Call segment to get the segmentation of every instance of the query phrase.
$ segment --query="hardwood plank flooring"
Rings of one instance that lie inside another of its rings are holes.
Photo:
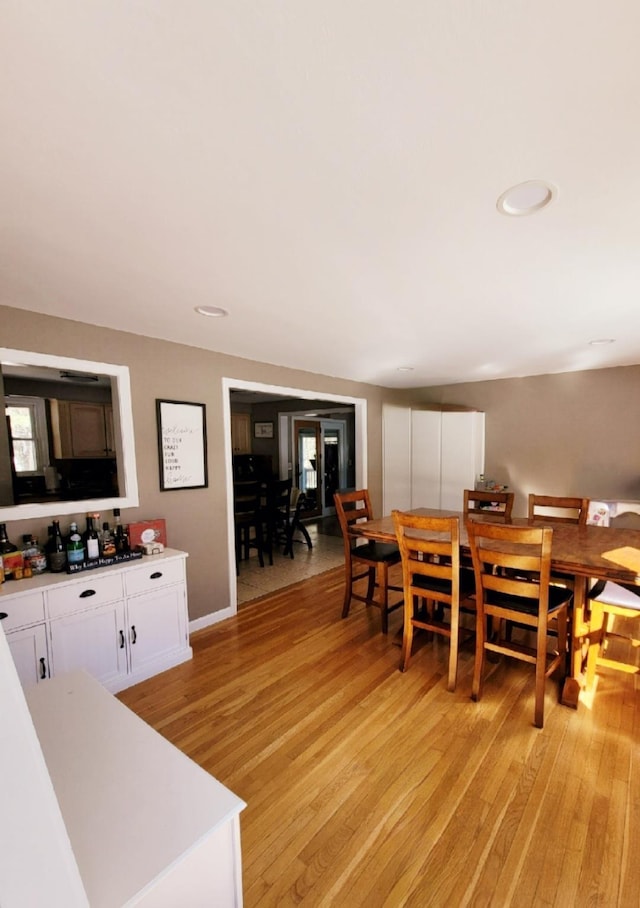
[[[543,731],[533,727],[533,672],[529,666],[508,660],[489,665],[482,701],[471,702],[472,642],[461,651],[457,692],[446,691],[447,644],[420,638],[408,672],[399,673],[401,614],[391,613],[389,637],[381,635],[379,611],[354,602],[349,618],[340,620],[344,576],[338,568],[251,603],[233,618],[193,635],[194,660],[119,694],[123,702],[249,804],[241,817],[245,906],[416,906],[622,906],[640,905],[640,699],[631,675],[602,670],[595,695],[575,712],[558,704],[558,685],[548,681]]]

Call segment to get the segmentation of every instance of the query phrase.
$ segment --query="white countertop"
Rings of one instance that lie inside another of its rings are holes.
[[[188,553],[178,550],[165,548],[163,552],[155,555],[144,555],[140,558],[112,565],[72,573],[47,571],[29,578],[18,580],[11,580],[0,584],[0,603],[3,597],[10,596],[15,597],[22,593],[27,594],[35,591],[53,587],[61,583],[81,582],[86,583],[90,578],[111,575],[136,568],[150,567],[163,561],[179,557],[188,558]]]
[[[130,711],[90,676],[82,672],[59,676],[24,691],[86,891],[92,908],[119,908],[153,881],[162,877],[173,865],[202,841],[210,832],[239,814],[245,803]]]

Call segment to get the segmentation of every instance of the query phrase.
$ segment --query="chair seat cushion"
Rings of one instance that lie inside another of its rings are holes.
[[[640,610],[640,587],[622,585],[611,581],[605,581],[599,580],[594,586],[588,594],[588,598],[605,604],[633,609]]]
[[[412,585],[426,591],[432,591],[451,595],[451,583],[445,579],[441,579],[420,574],[414,574],[412,580]],[[467,569],[461,569],[460,574],[459,594],[461,598],[470,594],[475,591],[475,582],[473,573]]]
[[[352,555],[358,558],[374,561],[392,563],[397,563],[400,559],[400,553],[397,545],[389,543],[382,543],[370,540],[363,544],[354,546],[352,550]]]
[[[488,595],[488,603],[507,608],[524,613],[533,615],[538,612],[538,600],[524,597],[506,595],[491,590]],[[562,587],[555,587],[549,586],[549,592],[548,613],[552,613],[569,602],[572,597],[572,591]]]

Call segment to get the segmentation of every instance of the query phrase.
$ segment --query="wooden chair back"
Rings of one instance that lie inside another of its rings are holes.
[[[575,524],[582,526],[586,525],[588,515],[589,503],[588,498],[539,495],[531,493],[528,498],[528,516],[530,520],[543,517],[546,522]]]
[[[501,492],[473,490],[465,489],[464,492],[463,509],[465,516],[469,516],[485,510],[493,514],[500,514],[504,519],[505,524],[510,521],[514,500],[514,492]]]
[[[346,618],[349,614],[351,599],[358,600],[377,607],[381,610],[383,634],[388,632],[388,613],[402,605],[402,599],[390,605],[388,599],[389,590],[401,591],[401,588],[389,583],[389,568],[400,562],[400,554],[397,545],[369,540],[359,539],[351,530],[356,522],[370,520],[374,517],[368,489],[333,493],[336,512],[343,536],[345,555],[345,592],[342,617]],[[367,579],[367,591],[362,595],[354,591],[354,582]],[[376,586],[380,594],[379,598],[373,597]]]
[[[482,689],[485,651],[500,653],[535,665],[535,698],[534,725],[543,727],[545,678],[559,667],[566,671],[567,647],[567,613],[572,594],[570,589],[550,585],[553,528],[547,527],[514,526],[497,523],[468,521],[467,526],[475,577],[477,619],[476,628],[476,657],[472,690],[473,699],[480,699]],[[535,643],[511,641],[514,625],[532,633]],[[549,626],[553,621],[557,635],[557,651],[548,657]]]
[[[450,639],[448,690],[453,691],[456,685],[460,623],[460,600],[471,592],[471,582],[461,586],[460,559],[460,523],[458,517],[419,516],[395,510],[392,514],[402,562],[404,601],[403,645],[401,670],[406,671],[410,661],[414,628],[437,633]],[[450,610],[449,621],[445,620],[444,607]],[[471,581],[469,570],[465,572]]]

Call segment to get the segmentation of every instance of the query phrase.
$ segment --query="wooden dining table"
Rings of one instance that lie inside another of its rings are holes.
[[[589,615],[587,605],[587,591],[590,578],[601,579],[640,586],[640,529],[633,529],[549,522],[545,523],[544,517],[537,517],[533,520],[526,518],[511,518],[509,523],[518,526],[551,526],[553,530],[551,561],[551,573],[565,573],[575,578],[568,674],[564,683],[561,701],[564,705],[577,708],[580,691],[585,687],[585,676],[583,670],[585,641],[589,634]],[[353,524],[351,530],[354,535],[383,542],[396,542],[396,537],[392,515]],[[445,517],[458,517],[460,521],[460,542],[462,553],[470,553],[466,523],[467,515],[459,511],[427,508],[417,508],[408,512],[414,515]],[[498,512],[480,511],[470,519],[482,521],[505,522]]]

